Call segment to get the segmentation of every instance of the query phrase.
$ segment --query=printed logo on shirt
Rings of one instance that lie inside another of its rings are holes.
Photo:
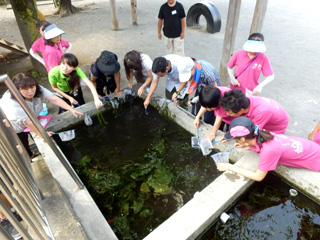
[[[303,151],[303,147],[301,142],[296,140],[290,139],[284,135],[280,134],[279,134],[274,137],[274,140],[278,142],[283,146],[289,146],[293,148],[294,152],[298,153],[302,153]],[[291,142],[292,143],[285,141],[287,142],[283,142],[282,143],[281,138],[286,140],[290,140]]]
[[[261,64],[255,63],[252,67],[252,69],[258,69],[260,71],[262,67]]]
[[[178,11],[174,10],[171,12],[173,16],[174,15],[178,13],[176,12]]]
[[[291,147],[293,148],[296,153],[302,153],[303,151],[303,147],[300,141],[295,141],[297,140],[290,139],[290,141],[292,141]]]

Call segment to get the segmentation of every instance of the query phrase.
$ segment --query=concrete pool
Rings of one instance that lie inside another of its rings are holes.
[[[234,173],[225,172],[202,191],[198,193],[186,204],[162,224],[151,232],[145,239],[194,239],[198,236],[248,188],[254,182]],[[42,139],[36,139],[36,142],[52,174],[63,190],[73,210],[89,239],[97,239],[108,236],[107,239],[117,239],[117,238],[100,212],[86,189],[79,190],[73,181],[69,177],[64,168],[46,146]],[[300,190],[304,192],[319,203],[320,201],[320,191],[317,184],[320,179],[320,174],[303,169],[297,169],[283,166],[279,166],[276,171],[280,176]],[[229,157],[231,161],[242,167],[254,170],[259,162],[258,154],[241,149],[234,149]],[[193,116],[185,111],[169,103],[168,108],[168,115],[181,126],[195,135],[196,131],[192,124],[193,120]],[[69,113],[63,113],[59,118],[55,118],[50,122],[49,129],[55,131],[77,123],[78,119],[73,118]],[[220,151],[224,151],[232,147],[234,143],[230,142],[224,144],[220,143],[214,146]],[[87,103],[83,107],[90,115],[94,115],[96,111],[92,103]],[[200,136],[203,136],[212,126],[201,123],[200,132]],[[159,102],[163,102],[162,98],[154,97],[151,104],[155,105]],[[220,132],[217,139],[223,134]]]

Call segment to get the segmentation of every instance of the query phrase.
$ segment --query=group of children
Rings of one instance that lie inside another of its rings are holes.
[[[261,93],[263,87],[274,79],[274,74],[269,60],[265,52],[264,36],[260,33],[252,33],[244,44],[243,49],[235,52],[228,64],[228,71],[230,79],[230,88],[222,87],[219,74],[213,65],[203,60],[172,54],[155,58],[153,62],[147,54],[134,50],[130,51],[124,55],[124,65],[129,88],[133,87],[133,76],[140,85],[137,95],[142,96],[146,87],[150,87],[144,103],[146,109],[161,77],[166,77],[165,96],[183,108],[188,109],[188,103],[192,105],[192,112],[195,116],[194,124],[197,129],[203,114],[205,122],[213,125],[212,130],[206,135],[213,141],[218,130],[227,129],[225,140],[235,139],[237,147],[250,147],[258,152],[268,152],[268,158],[273,159],[278,156],[274,166],[278,163],[292,166],[308,168],[320,171],[320,146],[308,140],[289,137],[283,135],[289,123],[289,117],[284,108],[275,100],[253,95]],[[80,69],[77,57],[70,52],[71,44],[60,37],[64,32],[55,25],[44,21],[38,24],[42,37],[33,44],[29,53],[47,67],[49,81],[53,89],[59,97],[55,96],[48,90],[40,86],[30,77],[24,74],[19,74],[12,79],[14,83],[31,108],[38,116],[42,99],[46,99],[50,102],[72,112],[74,116],[78,117],[83,114],[71,107],[84,104],[84,100],[81,85],[86,84],[91,91],[97,110],[103,105],[100,99],[111,93],[121,96],[120,85],[120,65],[116,54],[105,50],[91,66],[89,77]],[[30,150],[27,141],[28,136],[23,130],[27,127],[39,135],[39,133],[28,118],[8,92],[1,98],[0,105],[15,129],[32,159],[34,154]],[[271,143],[286,146],[301,156],[303,152],[317,158],[317,164],[310,168],[308,161],[281,161],[289,155],[270,154],[271,150],[263,151],[264,147]],[[228,169],[243,173],[229,164],[218,164],[218,169],[223,171]],[[308,138],[318,140],[319,124],[313,132],[309,134]],[[248,174],[243,174],[248,177],[259,181],[262,175],[258,177]],[[260,84],[259,79],[261,72],[266,78]],[[259,166],[257,172],[263,172],[267,169]],[[188,97],[191,93],[195,97],[189,102]],[[239,128],[243,131],[234,131]]]
[[[263,180],[268,171],[274,170],[278,164],[301,168],[305,168],[315,171],[320,171],[320,145],[314,142],[304,138],[283,135],[289,124],[289,116],[283,107],[273,99],[257,96],[267,84],[274,80],[274,74],[269,60],[265,52],[264,36],[260,33],[252,33],[244,44],[243,49],[236,52],[228,63],[228,72],[230,79],[230,88],[222,87],[218,72],[210,63],[192,58],[171,54],[160,57],[154,59],[149,76],[139,89],[139,93],[143,92],[143,88],[150,84],[149,92],[143,106],[147,108],[153,93],[157,87],[160,77],[166,77],[165,96],[186,109],[188,101],[188,95],[193,94],[197,100],[193,101],[193,112],[196,116],[193,123],[197,129],[200,124],[200,118],[205,114],[204,121],[213,125],[212,129],[207,135],[211,141],[215,138],[217,131],[226,125],[227,132],[221,140],[235,140],[235,146],[241,148],[248,148],[260,153],[260,162],[257,170],[253,171],[237,167],[229,163],[218,163],[217,168],[221,171],[231,170],[256,181]],[[129,86],[132,86],[132,75],[136,69],[138,73],[142,65],[136,65],[127,71],[127,61],[134,61],[129,57],[125,57],[125,63]],[[319,124],[307,138],[317,140],[320,124]],[[261,73],[266,77],[263,81],[259,82]],[[234,73],[232,68],[236,68]],[[150,67],[146,70],[150,71]]]

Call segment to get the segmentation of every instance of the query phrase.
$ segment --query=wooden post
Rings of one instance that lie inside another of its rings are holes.
[[[26,48],[28,52],[32,45],[34,41],[41,37],[40,33],[36,29],[37,23],[39,22],[39,18],[37,6],[35,0],[11,0],[10,2],[17,22],[20,32]],[[30,57],[34,69],[40,72],[48,73],[42,64],[32,57]]]
[[[114,0],[110,0],[110,5],[112,18],[113,28],[115,30],[119,30],[119,23],[117,14],[116,5],[116,1]]]
[[[255,32],[261,32],[264,21],[265,16],[267,9],[268,4],[268,0],[257,0],[256,3],[254,14],[252,21],[250,32],[250,34],[254,33]]]
[[[229,0],[229,5],[227,18],[225,34],[222,54],[219,72],[223,87],[224,86],[229,86],[229,79],[227,71],[227,64],[229,61],[233,52],[238,23],[239,19],[241,3],[241,0]]]
[[[132,20],[132,24],[134,25],[138,25],[137,20],[137,0],[131,0],[131,6]]]

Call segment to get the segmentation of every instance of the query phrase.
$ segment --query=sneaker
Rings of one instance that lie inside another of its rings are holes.
[[[11,235],[13,239],[18,240],[22,238],[22,236],[14,227],[9,221],[8,219],[4,219],[0,224],[1,224],[3,228],[7,231],[7,233]]]

